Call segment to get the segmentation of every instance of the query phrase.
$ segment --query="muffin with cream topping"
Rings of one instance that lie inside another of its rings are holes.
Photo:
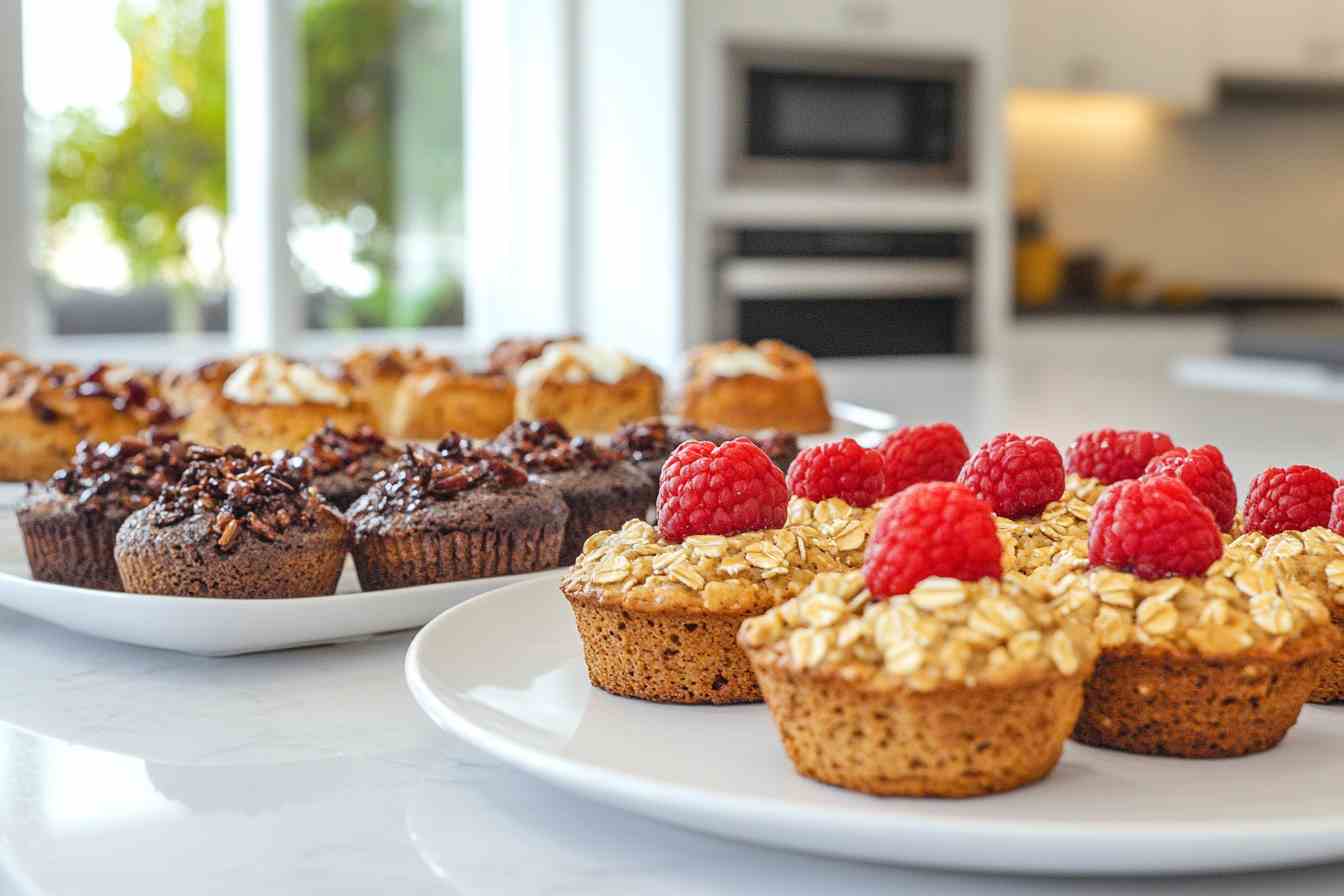
[[[340,371],[353,385],[357,397],[368,405],[376,415],[378,428],[384,432],[397,434],[392,422],[392,413],[396,395],[403,381],[412,374],[430,371],[439,371],[452,374],[460,372],[460,367],[454,359],[428,351],[424,346],[382,346],[361,348],[340,360]],[[447,430],[435,434],[436,439]]]
[[[745,656],[735,641],[742,621],[800,593],[818,572],[842,569],[830,539],[810,527],[784,528],[787,497],[783,476],[760,449],[743,439],[716,446],[706,442],[687,442],[676,450],[663,469],[659,529],[635,517],[616,530],[592,534],[561,588],[575,616],[592,685],[616,694],[659,702],[720,704],[758,701],[761,693]]]
[[[475,438],[492,438],[505,429],[514,418],[515,386],[505,375],[494,373],[479,373],[439,366],[414,369],[403,377],[393,395],[386,415],[388,432],[403,439],[436,440],[452,432],[459,432]]]
[[[1094,510],[1086,555],[1074,547],[1031,576],[1038,593],[1053,597],[1056,611],[1091,625],[1100,639],[1102,654],[1086,689],[1084,707],[1073,736],[1082,743],[1139,753],[1208,758],[1245,755],[1274,747],[1293,725],[1327,661],[1341,644],[1325,605],[1281,565],[1234,541],[1226,550],[1212,513],[1176,478],[1160,476],[1111,484]]]
[[[182,428],[183,437],[202,444],[217,446],[240,444],[250,450],[266,452],[277,450],[298,451],[309,436],[328,423],[348,432],[373,422],[373,410],[354,396],[352,384],[332,378],[314,366],[270,354],[248,357],[225,381],[218,395],[212,396],[192,413]]]
[[[345,520],[312,488],[312,468],[305,459],[281,451],[269,456],[247,452],[238,446],[220,450],[197,445],[188,449],[189,464],[177,482],[164,487],[154,502],[130,516],[117,534],[114,557],[126,590],[133,593],[201,597],[249,599],[306,597],[334,594],[346,556],[348,536]]]
[[[559,562],[568,565],[579,555],[587,538],[595,532],[618,528],[628,519],[643,517],[657,493],[657,487],[641,472],[614,452],[599,446],[590,439],[571,436],[559,422],[547,421],[517,421],[487,446],[488,450],[520,466],[533,476],[559,490],[570,510]]]
[[[591,436],[608,434],[623,424],[660,414],[662,398],[662,378],[650,368],[621,353],[576,342],[560,342],[547,345],[539,356],[523,364],[516,372],[515,418],[522,420],[554,419],[575,435]]]
[[[240,358],[215,358],[190,368],[170,368],[161,372],[158,377],[158,384],[162,397],[176,413],[185,416],[217,397],[226,382],[244,360]]]
[[[731,341],[702,346],[689,354],[685,387],[678,414],[685,419],[705,427],[720,426],[739,431],[774,429],[800,433],[821,433],[831,429],[831,419],[824,387],[810,355],[777,340],[762,340],[753,346]]]
[[[446,440],[435,450],[409,444],[397,462],[377,476],[373,487],[352,506],[348,513],[353,535],[352,552],[362,588],[374,590],[539,571],[558,567],[569,511],[558,489],[529,477],[522,468],[455,438]]]
[[[799,773],[829,784],[875,795],[970,797],[1014,789],[1043,778],[1055,767],[1082,704],[1083,687],[1097,655],[1096,639],[1083,623],[1054,615],[1014,571],[999,576],[997,539],[990,509],[962,485],[936,482],[912,485],[888,502],[880,513],[864,570],[818,575],[802,595],[744,623],[739,634],[787,752]]]
[[[344,511],[372,486],[378,473],[388,469],[403,453],[391,444],[376,430],[368,426],[363,426],[351,432],[345,432],[328,424],[308,438],[298,453],[312,464],[314,474],[313,485],[321,496],[338,509]]]
[[[124,590],[114,559],[114,546],[118,530],[129,515],[152,502],[165,486],[175,482],[187,465],[188,445],[169,432],[152,430],[140,436],[128,437],[115,442],[81,443],[69,463],[43,483],[32,483],[17,509],[17,518],[33,579],[80,587],[114,591]]]

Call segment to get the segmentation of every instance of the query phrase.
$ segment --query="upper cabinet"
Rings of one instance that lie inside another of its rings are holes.
[[[1138,94],[1179,107],[1203,107],[1211,101],[1214,83],[1212,39],[1216,0],[1129,0],[1123,3],[1085,3],[1074,0],[1016,0],[1012,5],[1015,84],[1021,87],[1093,92],[1117,92]]]
[[[1344,79],[1344,0],[1217,0],[1218,10],[1215,23],[1215,65],[1219,73],[1230,77],[1271,80],[1335,81]]]

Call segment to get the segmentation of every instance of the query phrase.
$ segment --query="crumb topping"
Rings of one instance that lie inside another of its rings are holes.
[[[76,498],[76,508],[83,512],[99,514],[111,511],[129,513],[148,505],[161,493],[164,487],[178,480],[187,465],[189,444],[178,439],[175,434],[157,430],[151,430],[141,436],[124,438],[115,442],[80,442],[70,464],[54,473],[47,482],[53,490]]]
[[[568,594],[647,611],[688,609],[729,614],[761,611],[800,593],[818,572],[842,569],[833,540],[810,526],[742,533],[733,536],[693,535],[676,544],[663,541],[654,527],[638,519],[629,521],[618,531],[603,531],[590,536],[561,588]]]
[[[287,530],[312,528],[325,505],[311,485],[313,474],[311,465],[302,457],[279,450],[271,455],[249,452],[237,445],[222,450],[193,444],[186,453],[190,463],[176,483],[165,486],[149,510],[149,523],[155,527],[170,527],[197,516],[208,515],[216,547],[224,553],[237,548],[240,535],[247,531],[266,543],[280,540]]]
[[[1098,651],[1096,637],[1084,623],[1053,614],[1047,605],[1026,588],[1024,577],[1009,573],[1002,581],[986,578],[974,583],[938,577],[922,580],[909,595],[878,602],[869,594],[860,571],[819,574],[804,594],[742,624],[738,641],[754,653],[753,660],[773,654],[773,662],[799,670],[822,669],[850,682],[876,688],[903,687],[923,693],[943,687],[996,686],[1088,675]]]
[[[1148,580],[1104,567],[1088,569],[1085,545],[1072,547],[1060,554],[1052,565],[1037,570],[1028,580],[1029,587],[1059,613],[1081,620],[1096,631],[1104,648],[1120,648],[1131,645],[1171,652],[1192,652],[1207,658],[1276,653],[1296,639],[1330,625],[1329,608],[1276,557],[1260,554],[1249,544],[1241,543],[1247,536],[1232,543],[1202,577]],[[1275,551],[1294,550],[1284,541],[1276,542]]]
[[[584,437],[571,437],[561,424],[553,420],[539,421],[515,421],[488,444],[488,451],[522,467],[530,473],[542,473],[581,469],[598,470],[607,468],[621,460],[620,455]]]

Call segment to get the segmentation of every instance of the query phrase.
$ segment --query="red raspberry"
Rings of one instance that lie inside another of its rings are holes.
[[[934,482],[913,485],[892,499],[878,514],[865,556],[863,572],[870,591],[876,598],[907,594],[921,581],[933,575],[972,581],[985,577],[999,578],[1002,573],[1002,547],[990,507],[966,487],[956,483]]]
[[[953,481],[970,454],[964,439],[958,429],[949,422],[906,427],[889,434],[878,450],[883,455],[885,475],[884,495],[893,495],[916,483],[934,481]]]
[[[1170,475],[1184,482],[1200,501],[1212,511],[1221,531],[1229,531],[1235,520],[1237,498],[1235,481],[1219,450],[1210,444],[1193,449],[1176,448],[1154,457],[1145,467],[1144,475]]]
[[[1119,431],[1111,429],[1101,429],[1078,436],[1069,448],[1066,467],[1068,471],[1083,477],[1095,478],[1106,484],[1128,479],[1135,479],[1142,475],[1146,466],[1152,458],[1175,447],[1170,438],[1162,433],[1135,430]]]
[[[760,448],[748,439],[740,437],[718,445],[705,441],[686,441],[676,448],[662,468],[657,503],[658,527],[663,539],[678,543],[690,534],[728,534],[783,527],[787,516],[788,493],[783,473]]]
[[[873,449],[865,449],[850,437],[801,451],[790,466],[787,476],[787,485],[792,494],[815,501],[838,497],[854,507],[868,507],[883,495],[883,460],[879,452]]]
[[[1261,532],[1267,536],[1290,530],[1298,531],[1328,525],[1331,517],[1332,498],[1339,484],[1331,475],[1317,468],[1301,465],[1296,465],[1285,468],[1271,467],[1262,472],[1251,482],[1244,508],[1246,530]]]
[[[1092,566],[1106,566],[1127,571],[1145,579],[1201,575],[1223,554],[1224,544],[1212,513],[1182,481],[1170,476],[1160,475],[1115,483],[1105,490],[1094,509],[1089,531],[1089,560]]]
[[[1003,433],[986,442],[963,466],[957,478],[958,482],[970,488],[978,497],[989,502],[994,512],[1000,516],[1019,518],[1038,514],[1051,502],[1059,499],[1063,493],[1065,478],[1062,459],[1056,446],[1048,439],[1037,436],[1022,437],[1011,433]]]
[[[1342,485],[1334,492],[1329,523],[1329,528],[1338,534],[1344,535],[1344,485]]]

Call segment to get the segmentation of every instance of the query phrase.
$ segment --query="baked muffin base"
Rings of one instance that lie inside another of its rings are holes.
[[[32,577],[36,580],[76,587],[112,591],[123,591],[123,584],[114,559],[115,540],[124,518],[81,513],[74,511],[52,514],[26,512],[21,509],[19,513],[20,527]]]
[[[390,534],[356,533],[351,550],[361,587],[370,591],[540,571],[558,567],[564,526],[557,524],[528,529],[506,530],[452,530],[421,533],[395,532]]]
[[[1309,697],[1308,702],[1322,704],[1344,701],[1344,647],[1325,658],[1319,678]],[[1332,600],[1325,600],[1326,604],[1330,611],[1332,623],[1337,631],[1344,635],[1344,609]]]
[[[597,687],[617,695],[657,702],[687,704],[725,704],[758,702],[763,698],[749,661],[735,639],[739,626],[751,614],[729,615],[702,613],[645,612],[569,598],[581,640],[590,682]]]
[[[1081,675],[1007,687],[952,687],[924,693],[903,689],[865,689],[831,675],[780,667],[779,663],[763,663],[755,671],[786,751],[800,774],[828,784],[873,795],[958,798],[980,796],[1014,789],[1044,778],[1057,763],[1083,703]]]
[[[1294,655],[1275,660],[1244,658],[1220,660],[1180,656],[1133,648],[1103,652],[1085,688],[1083,709],[1072,737],[1083,744],[1145,754],[1200,758],[1234,757],[1267,750],[1276,745],[1292,727],[1325,666],[1329,654],[1305,646]]]

